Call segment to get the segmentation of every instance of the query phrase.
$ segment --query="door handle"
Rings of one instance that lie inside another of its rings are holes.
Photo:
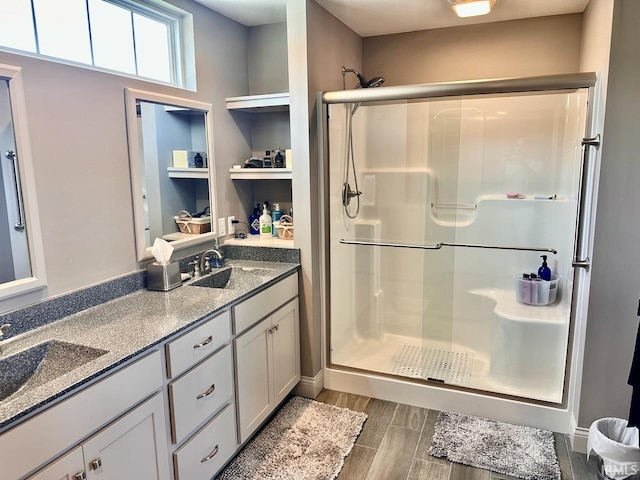
[[[87,478],[85,470],[82,470],[74,475],[74,480],[86,480]]]
[[[209,460],[215,456],[218,452],[219,448],[218,444],[216,444],[213,450],[210,454],[205,457],[204,456],[201,460],[201,463],[203,463]]]
[[[102,466],[102,462],[100,457],[99,457],[94,460],[90,462],[91,467],[95,470],[96,470]]]
[[[196,349],[203,347],[211,343],[212,339],[213,339],[211,335],[207,338],[207,339],[200,343],[194,345],[193,348]]]
[[[196,398],[197,399],[201,399],[206,397],[210,395],[214,392],[215,388],[215,384],[212,384],[207,391],[197,395]]]

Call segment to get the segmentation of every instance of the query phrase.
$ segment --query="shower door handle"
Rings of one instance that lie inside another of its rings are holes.
[[[25,227],[23,216],[23,210],[22,197],[21,186],[16,153],[12,150],[9,150],[4,153],[6,158],[12,161],[13,165],[14,177],[14,182],[16,194],[18,222],[14,224],[14,229],[17,231],[23,231]]]
[[[590,155],[592,147],[599,148],[600,144],[600,133],[594,137],[588,138],[583,138],[582,142],[583,150],[583,155],[580,176],[580,189],[578,193],[578,210],[576,218],[576,228],[572,266],[582,268],[588,270],[590,266],[589,251],[589,232],[591,223],[594,179],[592,178],[594,174]]]

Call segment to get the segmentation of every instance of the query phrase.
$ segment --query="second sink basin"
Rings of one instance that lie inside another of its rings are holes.
[[[251,267],[232,266],[216,270],[199,279],[192,281],[189,285],[193,286],[224,289],[234,289],[252,287],[262,284],[267,280],[272,271],[265,268]]]
[[[106,350],[92,348],[87,346],[54,340],[50,340],[39,344],[10,356],[0,359],[0,401],[25,392],[29,389],[40,386],[107,353]]]

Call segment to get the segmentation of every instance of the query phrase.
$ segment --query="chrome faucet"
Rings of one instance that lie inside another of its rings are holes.
[[[203,275],[210,272],[212,268],[221,268],[224,264],[224,258],[221,252],[215,246],[214,248],[207,250],[201,255],[200,262],[200,271],[201,275]],[[210,259],[207,255],[212,254],[217,257],[214,267],[210,264]]]

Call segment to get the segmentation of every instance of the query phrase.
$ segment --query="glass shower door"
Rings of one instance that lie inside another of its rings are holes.
[[[562,403],[573,289],[573,258],[581,174],[582,140],[585,131],[588,90],[576,90],[376,102],[354,106],[350,104],[329,105],[330,281],[330,365],[394,375],[419,381],[436,382],[553,403]],[[527,279],[524,284],[523,275],[536,274],[545,256],[553,274],[552,282]],[[345,182],[355,194],[345,207]]]

